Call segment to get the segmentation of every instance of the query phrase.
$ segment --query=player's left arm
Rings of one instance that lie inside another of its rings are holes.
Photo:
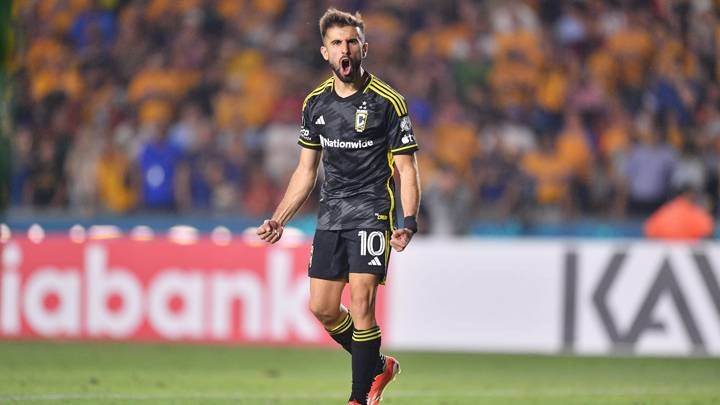
[[[394,156],[395,164],[400,177],[401,201],[405,220],[402,228],[394,230],[390,240],[390,244],[396,251],[400,252],[404,250],[417,230],[417,225],[415,219],[418,212],[421,194],[417,161],[414,153],[409,154],[398,154]]]

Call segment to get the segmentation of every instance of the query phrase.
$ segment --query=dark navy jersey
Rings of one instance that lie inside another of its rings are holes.
[[[317,230],[340,230],[366,228],[375,229],[395,228],[398,224],[395,213],[394,154],[411,154],[418,150],[404,97],[373,75],[367,73],[363,88],[349,97],[341,98],[334,90],[332,77],[325,81],[308,95],[303,105],[301,133],[298,142],[302,147],[321,150],[324,170],[324,181],[322,185]]]

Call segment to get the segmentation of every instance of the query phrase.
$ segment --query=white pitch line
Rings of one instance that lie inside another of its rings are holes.
[[[265,400],[288,401],[319,399],[341,399],[346,397],[347,393],[312,393],[278,394],[226,393],[179,393],[175,394],[133,393],[49,393],[30,395],[23,394],[13,395],[0,395],[0,401],[56,401],[79,400],[91,401],[114,400],[140,401],[163,400]],[[600,397],[617,396],[660,395],[683,394],[688,393],[669,389],[656,389],[574,390],[521,390],[517,389],[511,390],[453,391],[389,391],[388,396],[403,398],[437,398],[450,396],[455,397],[478,398],[508,398],[531,397],[535,398],[573,396],[596,396]],[[718,395],[718,391],[696,391],[692,394],[699,394]]]

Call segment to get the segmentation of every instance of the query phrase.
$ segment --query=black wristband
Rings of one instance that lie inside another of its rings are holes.
[[[414,233],[417,233],[418,228],[416,218],[413,214],[413,216],[408,216],[404,217],[403,226],[405,228],[410,230]]]

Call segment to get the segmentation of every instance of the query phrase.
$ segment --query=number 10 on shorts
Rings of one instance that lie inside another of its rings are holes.
[[[363,230],[358,232],[358,236],[360,237],[360,252],[361,256],[366,256],[368,253],[373,256],[378,256],[384,254],[386,246],[386,240],[383,232],[379,231],[375,231],[369,232]]]

